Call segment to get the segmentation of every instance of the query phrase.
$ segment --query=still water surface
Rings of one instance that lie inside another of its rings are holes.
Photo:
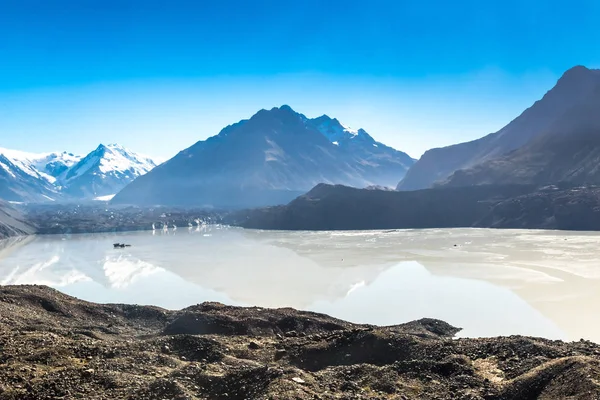
[[[353,322],[389,325],[426,317],[439,318],[463,329],[458,336],[486,336],[522,334],[569,340],[584,338],[600,342],[600,268],[598,252],[600,234],[544,231],[467,229],[441,229],[353,232],[274,232],[210,226],[188,230],[57,236],[39,236],[0,242],[0,284],[45,284],[77,297],[94,302],[152,304],[176,310],[202,301],[217,301],[233,305],[285,306],[321,312]],[[130,243],[132,247],[113,249],[114,242]]]

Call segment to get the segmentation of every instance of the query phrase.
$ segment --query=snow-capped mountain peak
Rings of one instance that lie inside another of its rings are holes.
[[[113,195],[137,177],[144,174],[156,166],[155,162],[148,157],[133,152],[118,144],[100,145],[85,157],[66,152],[31,153],[0,148],[0,180],[7,181],[1,185],[6,186],[3,197],[18,201],[42,201],[58,199],[64,196],[80,198],[95,198],[101,196]]]
[[[156,166],[155,162],[148,157],[133,152],[118,144],[100,145],[98,147],[59,177],[59,183],[64,187],[66,192],[77,197],[88,197],[95,198],[103,196],[113,195],[137,177],[145,174]]]
[[[99,146],[104,148],[104,156],[100,166],[100,170],[105,173],[112,171],[130,171],[135,174],[140,175],[147,172],[156,166],[155,162],[149,157],[133,152],[118,144],[112,144],[105,146],[101,145]]]
[[[81,157],[68,152],[32,153],[15,150],[0,148],[0,154],[4,155],[15,166],[25,173],[35,178],[45,180],[51,183],[55,182],[57,176],[77,162]]]
[[[66,172],[62,178],[63,182],[68,182],[75,179],[91,170],[95,174],[122,174],[134,178],[147,172],[157,165],[149,158],[130,151],[122,146],[117,144],[104,145],[100,144],[98,147]]]

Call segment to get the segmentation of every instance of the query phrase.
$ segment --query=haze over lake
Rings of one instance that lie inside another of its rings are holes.
[[[257,231],[207,225],[201,228],[109,234],[25,237],[0,242],[0,284],[45,284],[77,297],[94,302],[150,304],[176,310],[202,301],[216,301],[228,304],[269,307],[290,307],[321,312],[353,322],[391,325],[426,317],[439,318],[464,329],[458,336],[487,336],[520,334],[571,340],[584,338],[600,342],[600,323],[596,317],[600,296],[600,272],[596,248],[600,235],[595,233],[512,230],[460,229],[330,232],[287,232]],[[113,249],[114,242],[129,243],[132,247]]]

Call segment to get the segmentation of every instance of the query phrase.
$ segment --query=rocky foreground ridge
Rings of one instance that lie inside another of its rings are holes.
[[[442,321],[426,319],[391,327],[356,325],[319,314],[288,309],[238,308],[215,303],[205,303],[177,311],[133,305],[103,305],[84,302],[44,286],[0,286],[0,399],[344,399],[594,399],[600,397],[600,346],[585,341],[570,343],[518,336],[486,339],[451,339],[458,329]]]

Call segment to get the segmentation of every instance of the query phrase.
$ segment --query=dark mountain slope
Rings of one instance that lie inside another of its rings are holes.
[[[530,193],[503,200],[494,205],[487,215],[478,221],[474,226],[479,227],[513,229],[551,229],[589,231],[600,231],[600,187],[585,187],[563,188],[552,186]]]
[[[464,188],[431,189],[404,192],[358,189],[338,185],[334,186],[321,184],[306,194],[283,206],[243,211],[231,216],[229,222],[247,228],[297,230],[347,230],[413,228],[444,228],[472,226],[487,215],[494,205],[503,200],[528,193],[533,189],[528,186],[479,186]]]
[[[12,236],[25,235],[34,233],[34,228],[28,224],[20,213],[8,204],[0,200],[0,239]]]
[[[454,172],[442,185],[463,186],[468,185],[522,183],[544,185],[562,182],[578,185],[585,184],[600,184],[600,81],[588,98],[588,103],[567,110],[555,120],[554,124],[529,143],[503,156],[482,163],[470,168]]]
[[[238,212],[226,218],[226,222],[247,228],[286,230],[345,230],[477,227],[537,229],[600,230],[600,187],[560,187],[554,186],[538,189],[530,185],[484,185],[465,187],[449,187],[400,192],[349,188],[342,186],[319,185],[307,194],[296,199],[287,205]]]
[[[566,112],[583,107],[595,106],[597,88],[600,84],[600,70],[590,70],[579,65],[569,70],[562,76],[554,87],[518,117],[499,131],[477,140],[443,148],[429,150],[422,157],[407,173],[405,177],[398,185],[398,190],[412,190],[430,187],[436,182],[445,180],[456,170],[473,168],[479,164],[498,158],[525,145],[539,136],[548,133]],[[570,131],[568,126],[563,130]]]

